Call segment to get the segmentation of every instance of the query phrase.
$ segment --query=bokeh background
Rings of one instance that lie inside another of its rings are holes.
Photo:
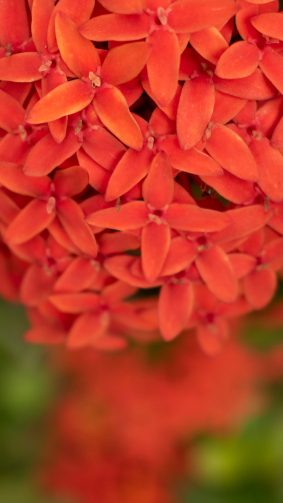
[[[140,348],[132,348],[119,355],[73,352],[37,347],[24,342],[23,337],[27,324],[23,310],[18,306],[0,302],[0,501],[7,503],[187,503],[275,503],[283,501],[283,312],[281,286],[276,299],[268,310],[253,316],[234,328],[232,337],[220,355],[211,358],[202,354],[195,344],[193,336],[186,336],[168,345],[154,343]]]

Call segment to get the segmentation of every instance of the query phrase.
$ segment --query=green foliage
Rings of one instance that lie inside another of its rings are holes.
[[[196,441],[193,451],[194,466],[193,470],[194,474],[193,480],[184,484],[181,490],[180,503],[281,503],[283,499],[283,399],[283,387],[281,382],[277,386],[271,386],[269,390],[270,406],[265,413],[253,418],[241,427],[237,433],[218,436],[207,436]]]
[[[0,501],[7,503],[52,503],[36,492],[32,484],[33,472],[39,458],[44,432],[44,419],[54,395],[54,378],[47,366],[47,353],[42,349],[23,342],[22,335],[27,325],[23,309],[17,306],[0,302],[0,447]]]

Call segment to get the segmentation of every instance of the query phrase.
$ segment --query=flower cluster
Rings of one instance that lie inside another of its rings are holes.
[[[2,0],[0,11],[0,223],[1,239],[0,262],[2,277],[0,290],[8,298],[19,298],[28,310],[32,326],[27,335],[29,341],[49,343],[65,342],[70,349],[85,346],[107,349],[123,348],[128,337],[152,338],[160,335],[170,341],[185,329],[196,328],[200,344],[209,354],[218,351],[227,334],[229,318],[263,307],[270,301],[276,289],[277,273],[283,266],[283,20],[277,0],[30,0]]]
[[[160,345],[161,353],[154,351],[154,358],[147,345],[146,350],[140,347],[118,355],[103,355],[84,351],[64,354],[56,363],[67,382],[71,384],[59,399],[50,418],[50,430],[47,436],[47,451],[39,471],[42,486],[53,495],[73,498],[81,503],[93,503],[98,500],[107,503],[126,502],[175,503],[174,491],[176,484],[184,477],[189,475],[194,462],[191,452],[191,441],[196,434],[229,431],[236,427],[252,412],[258,411],[264,403],[259,392],[258,384],[269,357],[255,354],[237,342],[229,341],[221,354],[211,359],[201,351],[196,342],[188,338],[180,338],[174,346],[174,351],[164,351],[164,346]]]

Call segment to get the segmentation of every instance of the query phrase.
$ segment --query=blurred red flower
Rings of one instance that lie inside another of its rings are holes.
[[[83,351],[73,354],[59,356],[56,364],[67,377],[70,384],[59,401],[50,419],[51,428],[47,440],[47,451],[41,474],[42,485],[55,495],[74,497],[82,503],[92,503],[98,499],[105,502],[143,500],[162,503],[174,501],[174,486],[190,468],[189,445],[194,435],[203,432],[223,432],[239,425],[244,418],[262,406],[262,400],[258,388],[258,383],[265,364],[263,359],[237,342],[230,341],[220,355],[211,358],[204,355],[193,340],[185,338],[166,350],[161,346],[145,349],[134,349],[119,356],[99,355]]]

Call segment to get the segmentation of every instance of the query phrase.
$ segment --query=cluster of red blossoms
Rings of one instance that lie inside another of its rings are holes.
[[[73,498],[81,503],[116,503],[121,501],[125,503],[176,503],[175,487],[184,477],[188,479],[195,470],[195,462],[191,442],[196,434],[207,432],[226,432],[240,425],[243,419],[262,408],[264,401],[258,385],[268,380],[267,369],[282,369],[282,354],[272,350],[269,355],[259,356],[231,339],[220,354],[211,359],[201,351],[196,341],[189,338],[180,338],[174,348],[152,359],[142,347],[117,355],[103,355],[85,351],[73,353],[65,352],[59,363],[60,373],[67,376],[67,380],[71,385],[59,400],[50,418],[50,430],[46,440],[47,448],[45,458],[39,470],[42,486],[53,495]]]
[[[32,327],[27,334],[28,340],[47,343],[65,342],[69,348],[88,346],[107,349],[124,347],[128,337],[160,336],[169,341],[184,330],[196,328],[200,344],[208,353],[217,351],[226,337],[229,318],[263,307],[270,301],[276,289],[277,275],[283,264],[283,16],[277,0],[26,0],[2,0],[0,10],[0,168],[1,292],[9,299],[19,298],[28,310]]]

